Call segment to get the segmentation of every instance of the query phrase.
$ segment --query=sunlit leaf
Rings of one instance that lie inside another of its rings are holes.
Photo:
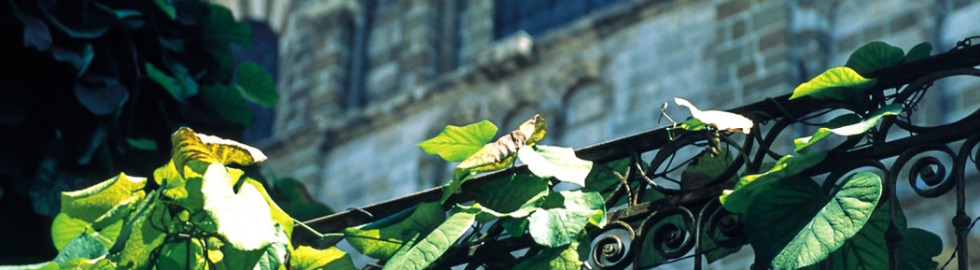
[[[484,147],[495,135],[498,129],[494,124],[486,120],[480,122],[467,125],[460,127],[459,126],[447,125],[437,136],[418,144],[419,147],[428,154],[437,154],[445,160],[449,162],[458,162],[466,159]]]
[[[94,237],[85,234],[81,234],[70,241],[61,252],[57,255],[53,261],[54,262],[60,265],[64,265],[68,262],[77,258],[94,259],[108,254],[108,251],[100,241]]]
[[[293,218],[283,211],[276,202],[272,200],[265,188],[258,181],[246,177],[244,185],[250,185],[256,189],[263,197],[268,205],[271,213],[271,217],[283,230],[288,240],[291,236],[295,225]]]
[[[579,237],[579,239],[564,246],[545,249],[539,253],[523,260],[514,267],[514,269],[546,269],[577,270],[582,269],[583,262],[588,260],[590,243],[588,237]]]
[[[347,241],[356,249],[363,254],[376,259],[389,259],[409,239],[414,235],[430,232],[446,219],[444,210],[438,203],[430,202],[421,204],[411,212],[404,212],[364,225],[345,229],[344,233]]]
[[[890,212],[890,203],[882,201],[872,213],[866,224],[852,237],[843,245],[818,264],[811,265],[809,269],[849,269],[866,270],[888,268],[889,258],[887,244],[885,237],[886,232],[891,222]],[[896,225],[903,229],[906,225],[905,217],[900,207],[896,210],[897,215]]]
[[[276,89],[275,82],[271,75],[263,67],[256,63],[251,61],[247,61],[237,66],[236,81],[240,87],[242,96],[246,99],[265,108],[272,108],[279,102],[279,95]]]
[[[261,151],[253,147],[231,140],[223,139],[218,137],[196,133],[189,128],[182,127],[172,135],[172,141],[174,146],[173,161],[176,169],[179,173],[190,161],[195,161],[207,166],[212,163],[250,165],[266,160],[267,158]]]
[[[519,150],[525,146],[532,146],[546,134],[546,123],[539,115],[535,115],[534,117],[526,121],[516,130],[500,138],[493,143],[485,145],[479,150],[457,166],[457,170],[474,173],[498,170],[509,166],[513,161],[515,156]]]
[[[690,111],[692,116],[705,124],[710,125],[721,131],[741,132],[746,134],[750,133],[753,123],[750,119],[738,114],[722,111],[713,110],[701,111],[688,101],[681,98],[675,98],[674,102],[680,106],[687,107]],[[688,125],[682,125],[682,127],[690,130],[699,128],[696,123],[684,123]]]
[[[876,174],[868,172],[858,172],[847,177],[838,185],[829,198],[821,192],[819,187],[812,180],[800,179],[775,183],[778,187],[759,194],[759,198],[747,214],[747,231],[749,239],[758,256],[763,259],[772,259],[772,266],[777,269],[794,269],[818,263],[840,247],[863,227],[873,212],[881,194],[882,185],[881,180]]]
[[[902,62],[905,55],[901,48],[895,47],[881,41],[875,41],[866,44],[860,47],[851,54],[844,66],[851,68],[858,73],[865,74],[869,72],[894,66]]]
[[[795,88],[789,100],[807,96],[817,99],[831,99],[845,101],[861,100],[860,98],[864,90],[874,85],[876,81],[873,79],[866,79],[849,67],[837,67],[828,70],[821,74]]]
[[[930,56],[933,49],[933,46],[928,42],[923,42],[916,45],[908,51],[903,60],[903,62],[910,62],[926,58]]]
[[[484,211],[493,213],[499,216],[524,217],[528,215],[538,207],[543,202],[543,198],[548,194],[549,186],[547,181],[530,175],[521,174],[510,178],[499,179],[489,183],[484,186],[479,193],[476,200],[481,206]]]
[[[123,227],[119,238],[111,250],[119,253],[118,258],[118,265],[129,268],[139,269],[148,266],[150,262],[146,259],[150,256],[153,251],[163,244],[168,232],[160,230],[169,226],[172,221],[170,214],[165,205],[159,200],[153,199],[154,196],[148,196],[149,199],[144,200],[138,208],[139,210],[133,213],[136,215],[127,225]],[[117,252],[117,247],[120,247]]]
[[[170,242],[163,245],[160,252],[159,258],[156,262],[156,267],[163,269],[202,269],[206,263],[203,254],[203,249],[200,242],[196,239],[188,238],[180,241]]]
[[[173,76],[158,68],[150,62],[146,62],[144,65],[148,76],[169,92],[174,99],[180,102],[185,102],[187,98],[198,94],[199,87],[196,81],[190,77],[186,68],[179,64],[174,64],[170,66],[171,72],[174,72]]]
[[[862,121],[857,122],[853,114],[844,115],[836,118],[827,123],[824,127],[819,128],[817,132],[811,136],[800,138],[794,140],[795,149],[798,152],[810,146],[832,134],[836,134],[842,136],[852,136],[862,134],[866,132],[879,123],[884,116],[897,115],[904,109],[903,105],[899,104],[890,104],[880,109]]]
[[[326,269],[349,270],[356,270],[350,255],[334,247],[322,250],[312,248],[308,246],[300,246],[290,255],[290,261],[293,269],[300,270]]]
[[[548,247],[556,247],[568,244],[575,240],[578,234],[590,223],[600,227],[605,225],[605,210],[604,201],[598,193],[592,192],[570,191],[565,191],[558,193],[553,193],[548,197],[557,198],[561,201],[561,207],[545,209],[538,209],[528,217],[530,234],[535,243]]]
[[[237,194],[233,191],[233,186],[227,169],[219,163],[212,163],[204,175],[201,191],[204,197],[203,208],[212,219],[217,227],[217,232],[234,248],[245,251],[261,250],[276,240],[276,230],[271,215],[271,210],[260,192],[252,185],[242,185]]]
[[[584,187],[585,185],[585,179],[588,175],[592,167],[592,162],[580,159],[575,154],[574,150],[570,148],[556,147],[540,145],[536,147],[525,147],[518,150],[518,157],[527,165],[529,170],[536,175],[542,178],[546,178],[554,177],[560,181],[572,183]]]
[[[416,270],[426,269],[428,267],[439,258],[468,230],[473,223],[478,212],[463,210],[453,214],[444,222],[404,253],[393,257],[385,264],[383,269]]]
[[[61,198],[62,202],[61,211],[71,216],[85,221],[89,223],[93,222],[101,216],[112,209],[118,204],[134,197],[141,198],[146,194],[143,190],[147,178],[128,176],[121,172],[119,175],[103,182],[81,190],[65,192],[62,193]]]
[[[757,194],[763,190],[770,190],[769,185],[788,177],[793,176],[802,171],[818,164],[825,158],[827,153],[822,151],[809,153],[798,157],[789,155],[782,157],[770,170],[765,173],[745,176],[739,179],[735,187],[731,190],[725,190],[719,199],[725,209],[734,213],[743,213],[747,210]]]

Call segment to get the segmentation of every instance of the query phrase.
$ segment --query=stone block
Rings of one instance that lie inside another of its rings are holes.
[[[748,10],[750,6],[750,0],[728,0],[722,2],[716,6],[716,20],[722,20],[744,11]]]

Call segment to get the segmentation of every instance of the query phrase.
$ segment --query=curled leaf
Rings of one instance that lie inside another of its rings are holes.
[[[819,128],[817,132],[811,136],[795,139],[794,142],[797,153],[798,152],[816,143],[831,134],[836,134],[842,136],[852,136],[861,134],[867,131],[879,123],[882,118],[886,116],[899,114],[905,108],[900,104],[891,104],[880,109],[862,121],[856,121],[860,119],[855,115],[851,114],[839,117],[829,122],[826,126]]]
[[[712,110],[706,111],[701,111],[688,101],[681,98],[675,98],[674,102],[680,106],[687,107],[690,111],[693,117],[704,123],[712,126],[721,131],[740,132],[747,134],[749,134],[753,124],[751,120],[741,115],[723,111]]]
[[[178,172],[182,172],[184,167],[191,161],[198,161],[206,165],[213,163],[229,164],[250,165],[264,161],[268,158],[259,150],[255,148],[232,140],[224,139],[214,136],[196,133],[189,128],[182,127],[172,135],[172,141],[174,146],[173,161]]]
[[[525,146],[533,146],[538,140],[542,139],[546,132],[546,122],[539,115],[535,115],[534,117],[526,121],[516,130],[500,138],[493,143],[484,145],[481,149],[465,160],[457,166],[457,170],[467,171],[472,173],[491,171],[501,169],[511,164],[518,150]]]

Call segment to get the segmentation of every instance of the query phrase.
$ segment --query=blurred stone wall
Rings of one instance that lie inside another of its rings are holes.
[[[265,171],[298,178],[307,184],[315,198],[339,210],[398,197],[445,183],[453,166],[423,153],[415,144],[435,135],[447,124],[460,125],[489,118],[505,133],[538,112],[549,122],[548,138],[542,143],[580,147],[667,125],[657,122],[662,104],[676,96],[686,98],[704,109],[725,109],[784,94],[828,68],[843,65],[850,53],[866,42],[881,40],[907,50],[922,41],[932,42],[936,52],[949,50],[958,40],[980,33],[980,4],[969,1],[925,0],[840,1],[712,0],[626,0],[592,12],[537,35],[518,33],[494,38],[494,0],[331,0],[327,1],[275,0],[220,0],[233,8],[238,17],[268,22],[278,33],[281,64],[278,84],[282,99],[277,109],[273,135],[259,144],[270,158]],[[932,122],[950,121],[976,109],[980,101],[977,80],[951,80],[937,85],[919,115]],[[674,118],[685,118],[688,112],[670,107]],[[746,268],[742,261],[726,267]],[[949,214],[940,223],[948,224]]]

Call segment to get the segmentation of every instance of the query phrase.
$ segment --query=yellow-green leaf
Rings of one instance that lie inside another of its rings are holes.
[[[468,230],[475,220],[478,211],[463,210],[453,214],[444,222],[436,228],[412,247],[405,252],[392,257],[385,265],[383,269],[418,270],[426,269],[439,258]]]
[[[195,161],[201,164],[198,172],[202,171],[207,166],[212,163],[220,163],[224,165],[233,164],[237,164],[246,166],[264,161],[267,157],[259,150],[253,147],[231,140],[224,139],[214,136],[196,133],[188,127],[181,128],[172,135],[172,141],[174,146],[173,157],[174,165],[178,172],[182,172],[183,168],[191,162]]]
[[[864,90],[874,85],[876,81],[872,79],[865,78],[849,67],[837,67],[826,71],[807,82],[800,85],[794,89],[793,93],[789,99],[791,100],[807,96],[817,99],[832,99],[846,101],[858,99]]]
[[[821,151],[806,154],[798,157],[787,155],[780,159],[775,166],[765,173],[745,176],[739,179],[735,186],[732,190],[725,190],[719,199],[724,208],[729,211],[735,213],[744,213],[749,207],[757,193],[765,188],[772,183],[793,176],[806,169],[820,163],[827,156],[826,152]]]
[[[291,264],[294,269],[299,270],[325,269],[348,270],[356,270],[350,255],[334,247],[322,250],[309,247],[310,246],[299,246],[291,255]]]
[[[435,228],[446,219],[445,212],[439,203],[430,202],[421,204],[408,215],[408,211],[364,225],[345,229],[344,234],[348,243],[364,255],[374,258],[384,260],[388,259],[394,254],[414,235],[427,233]]]
[[[457,166],[458,170],[466,171],[474,173],[498,170],[509,166],[513,161],[516,154],[519,149],[525,146],[533,146],[538,140],[542,139],[546,132],[546,123],[539,115],[535,115],[534,117],[526,121],[516,130],[500,138],[492,144],[485,145],[479,150]]]
[[[121,172],[120,175],[90,187],[81,190],[65,192],[61,193],[61,211],[71,216],[85,221],[91,223],[104,214],[112,209],[118,204],[134,197],[141,198],[146,194],[143,190],[146,183],[146,178],[140,177],[130,177]]]
[[[486,120],[480,122],[462,126],[447,125],[437,136],[418,144],[419,147],[428,154],[432,155],[434,154],[438,155],[448,162],[458,162],[466,159],[478,151],[494,137],[498,129],[494,124]]]

